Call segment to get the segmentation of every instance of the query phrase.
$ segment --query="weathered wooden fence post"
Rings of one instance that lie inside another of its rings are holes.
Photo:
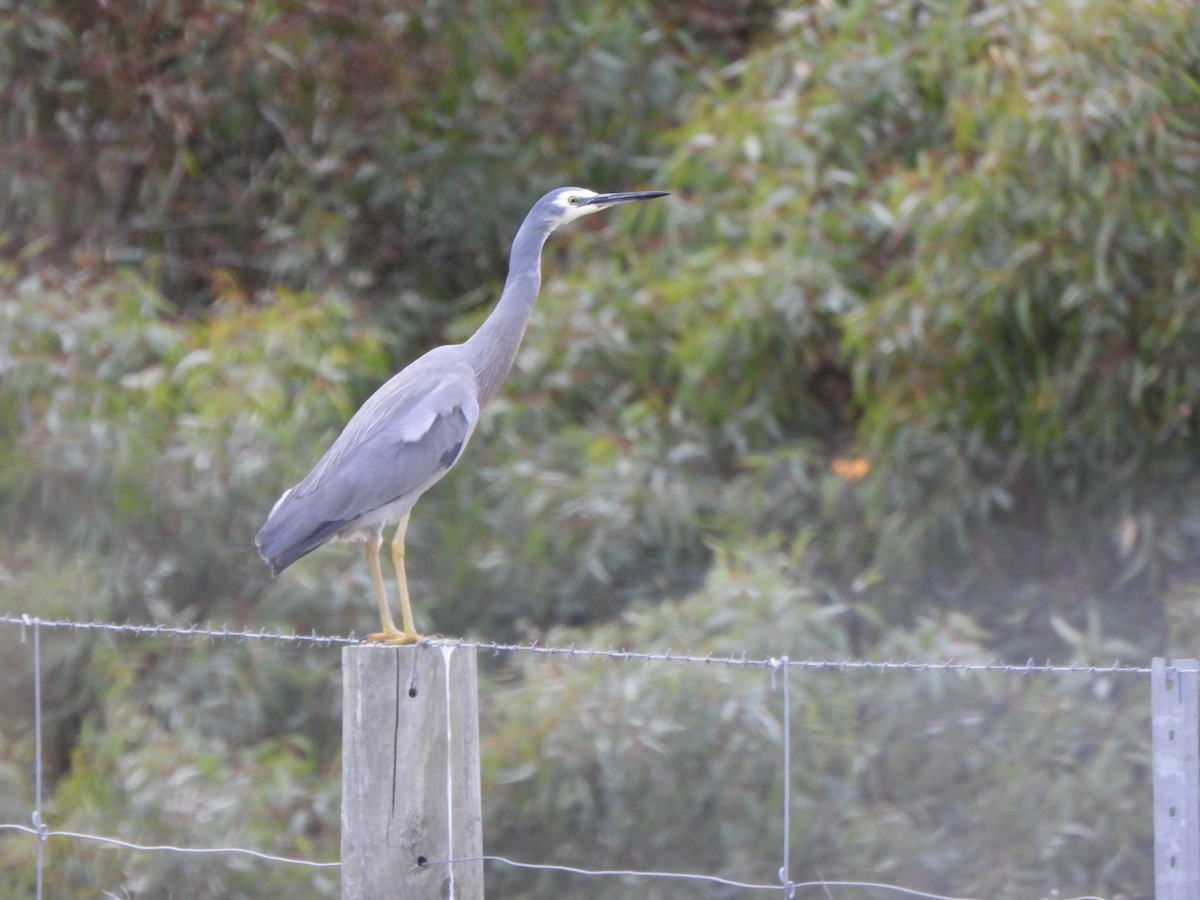
[[[1195,658],[1174,660],[1172,668],[1165,659],[1157,658],[1152,661],[1151,684],[1153,821],[1154,832],[1155,896],[1158,900],[1196,900],[1200,895],[1200,679]]]
[[[475,650],[427,643],[409,647],[349,646],[343,649],[343,772],[341,876],[342,900],[483,900],[482,861],[447,864],[442,861],[482,856],[482,827],[479,767],[478,710]]]

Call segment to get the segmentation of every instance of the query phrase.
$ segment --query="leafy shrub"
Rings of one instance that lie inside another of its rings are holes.
[[[261,592],[265,575],[249,540],[289,473],[276,474],[279,460],[299,445],[307,455],[351,410],[359,394],[358,379],[378,380],[386,358],[376,335],[356,321],[351,307],[335,293],[316,298],[277,293],[272,303],[255,307],[230,301],[202,326],[172,319],[161,298],[144,282],[128,273],[112,280],[26,278],[0,302],[10,326],[0,338],[6,371],[0,398],[9,431],[0,464],[4,503],[13,513],[2,526],[14,538],[26,534],[49,536],[63,550],[103,555],[103,587],[113,598],[105,610],[118,617],[197,621],[238,612]],[[89,614],[86,598],[75,614]]]
[[[1141,636],[1162,616],[1157,604],[1173,567],[1196,554],[1194,512],[1181,500],[1200,475],[1195,449],[1200,383],[1190,349],[1200,345],[1200,308],[1194,288],[1200,259],[1191,247],[1197,217],[1189,199],[1200,127],[1200,91],[1195,84],[1197,17],[1166,3],[1138,9],[1114,3],[1091,5],[1082,17],[1066,4],[1030,5],[984,25],[989,48],[942,87],[951,142],[921,159],[893,185],[891,240],[909,248],[906,262],[847,325],[866,417],[861,435],[880,465],[868,483],[872,507],[887,519],[880,536],[882,567],[924,555],[933,565],[925,584],[942,591],[966,562],[981,580],[958,599],[991,605],[996,614],[1045,621],[1035,607],[1055,600],[1074,615],[1100,597],[1116,630]]]
[[[1190,579],[1199,547],[1192,492],[1200,385],[1189,359],[1197,341],[1189,185],[1197,112],[1193,70],[1196,20],[1168,5],[1092,4],[1082,19],[1066,3],[944,7],[866,3],[814,6],[781,15],[778,39],[747,58],[694,106],[661,179],[682,197],[643,218],[632,249],[616,244],[620,267],[604,262],[547,289],[517,374],[526,398],[551,391],[554,428],[584,422],[586,435],[616,448],[623,475],[596,482],[595,504],[660,469],[660,490],[694,495],[671,534],[694,547],[701,539],[734,544],[750,533],[817,531],[827,589],[904,622],[932,603],[977,611],[995,630],[998,648],[1020,659],[1059,652],[1092,615],[1117,652],[1163,646],[1161,597],[1174,578]],[[631,520],[619,533],[635,544],[645,522],[630,501],[609,518]],[[835,461],[859,459],[855,478],[830,478]],[[552,471],[559,448],[552,442],[538,459]]]
[[[263,644],[237,646],[149,639],[92,639],[87,677],[99,696],[75,739],[69,766],[46,801],[44,819],[55,829],[107,836],[133,842],[198,848],[239,847],[314,861],[336,861],[339,844],[339,736],[336,682],[330,677],[335,651],[298,653]],[[78,839],[50,838],[45,847],[45,890],[55,897],[94,897],[98,891],[150,896],[183,891],[193,897],[274,896],[289,892],[307,896],[337,896],[337,870],[304,868],[237,856],[125,850]],[[11,863],[0,876],[0,884],[14,895],[32,890],[34,869],[29,837],[6,835],[0,855]],[[333,723],[332,740],[320,741],[313,717]],[[61,647],[64,634],[43,630],[43,648]],[[289,695],[290,709],[272,709],[272,703]]]
[[[1026,897],[1031,892],[1144,896],[1151,881],[1147,705],[1143,683],[1057,676],[856,671],[792,671],[791,874],[795,880],[876,880],[953,896]],[[518,682],[488,691],[483,729],[485,818],[489,851],[522,861],[584,867],[700,873],[759,883],[775,883],[782,842],[782,690],[764,670],[717,664],[681,664],[522,655]],[[638,610],[618,623],[584,632],[554,632],[547,640],[558,646],[687,648],[694,655],[766,657],[786,653],[794,660],[838,660],[851,655],[841,620],[847,610],[821,604],[788,557],[764,548],[720,558],[706,587],[681,604]],[[892,631],[874,650],[883,658],[988,661],[984,635],[965,617],[951,616]],[[488,889],[516,898],[574,895],[583,890],[577,876],[490,868]],[[588,896],[693,897],[697,889],[679,883],[597,877],[586,882]],[[740,896],[738,891],[705,885],[705,896]]]
[[[0,224],[8,254],[0,316],[0,606],[51,614],[360,631],[371,615],[365,569],[351,551],[324,550],[270,583],[249,542],[264,513],[394,365],[443,335],[468,334],[529,196],[553,181],[642,182],[674,191],[671,200],[560,236],[546,253],[547,286],[513,377],[461,467],[422,503],[411,532],[410,571],[421,626],[453,633],[756,655],[984,660],[1047,655],[1102,661],[1195,643],[1197,554],[1194,203],[1196,14],[1170,3],[817,3],[785,11],[763,32],[760,4],[694,5],[684,34],[664,7],[471,4],[455,17],[436,2],[409,16],[381,9],[369,29],[337,5],[189,4],[83,8],[44,0],[15,10],[0,40],[6,143],[0,154]],[[794,876],[873,877],[943,892],[1003,897],[1046,891],[1147,894],[1149,849],[1143,692],[1120,681],[793,673]],[[702,871],[774,880],[781,794],[778,697],[761,672],[521,660],[516,682],[488,686],[484,744],[489,847],[525,860]],[[328,659],[270,659],[238,646],[197,651],[55,640],[47,752],[55,813],[88,830],[119,819],[135,834],[207,844],[190,817],[224,823],[208,803],[247,802],[237,839],[307,856],[331,846],[338,702]],[[241,871],[84,854],[62,890],[87,891],[89,867],[110,883],[227,896],[259,885]],[[17,798],[31,745],[27,710],[5,699],[0,781]],[[573,881],[497,871],[491,883],[507,897],[563,896]],[[16,893],[28,890],[26,843],[4,843]],[[282,874],[268,892],[324,892],[330,885]],[[22,691],[30,682],[24,647],[0,648]],[[745,50],[755,51],[718,72],[696,49]],[[152,801],[176,770],[184,792],[167,810]],[[614,619],[633,602],[627,617],[582,633],[555,626]]]
[[[636,184],[649,166],[642,161],[653,133],[642,122],[671,120],[679,93],[697,80],[684,20],[666,32],[649,3],[517,5],[487,0],[400,10],[380,0],[350,6],[331,0],[294,4],[199,0],[176,4],[141,2],[109,6],[44,0],[13,9],[0,42],[5,149],[0,155],[0,231],[9,247],[33,259],[66,259],[81,251],[91,263],[113,259],[152,268],[159,289],[187,305],[217,297],[222,277],[252,288],[278,282],[320,289],[331,277],[377,299],[399,295],[408,315],[435,335],[446,314],[410,289],[454,295],[501,271],[511,224],[538,193],[556,183]]]

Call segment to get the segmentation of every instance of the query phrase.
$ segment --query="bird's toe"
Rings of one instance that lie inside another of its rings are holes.
[[[418,643],[424,639],[420,634],[407,632],[397,629],[390,629],[368,635],[364,638],[364,642],[379,643],[390,646],[404,646]]]

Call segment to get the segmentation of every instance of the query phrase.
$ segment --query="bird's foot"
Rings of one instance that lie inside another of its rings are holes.
[[[363,640],[373,643],[380,643],[390,646],[399,646],[415,644],[423,640],[423,636],[414,632],[408,632],[393,628],[367,635]]]

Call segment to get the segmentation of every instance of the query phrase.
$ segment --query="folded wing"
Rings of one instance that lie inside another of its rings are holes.
[[[460,364],[440,370],[432,353],[410,366],[379,389],[361,408],[312,471],[279,499],[255,540],[260,554],[276,574],[302,556],[342,533],[377,527],[385,521],[393,521],[456,463],[473,431],[479,416],[476,379],[471,368]]]

